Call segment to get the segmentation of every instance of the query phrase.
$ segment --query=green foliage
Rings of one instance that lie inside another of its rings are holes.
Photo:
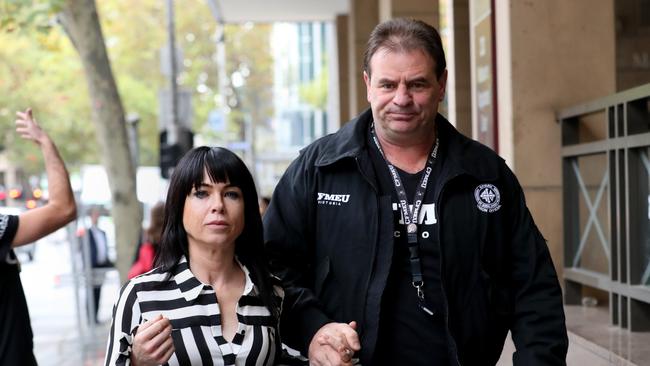
[[[85,85],[75,81],[84,79],[78,76],[82,71],[75,53],[61,32],[54,29],[48,33],[39,33],[35,30],[9,34],[0,33],[0,75],[0,129],[7,132],[3,134],[9,157],[23,166],[26,172],[30,173],[42,170],[40,155],[31,143],[26,143],[14,133],[10,133],[14,128],[15,111],[25,109],[30,105],[34,110],[34,114],[43,127],[57,141],[63,157],[74,165],[86,162],[86,158],[96,154],[95,146],[91,128],[87,109],[87,94]]]
[[[226,70],[227,76],[230,81],[230,87],[225,91],[227,108],[231,111],[228,117],[230,131],[239,131],[239,140],[244,140],[243,130],[246,117],[258,126],[264,127],[268,124],[268,120],[273,114],[272,98],[273,76],[273,60],[270,47],[271,24],[263,24],[245,23],[228,25],[225,30],[226,54]]]
[[[328,89],[328,82],[329,74],[326,68],[322,68],[318,76],[308,83],[301,85],[299,91],[300,96],[303,101],[314,108],[323,110],[327,109]]]
[[[12,32],[16,30],[32,29],[41,32],[48,32],[52,27],[54,14],[58,12],[65,0],[43,0],[39,1],[29,0],[0,0],[0,30],[7,32]]]
[[[0,143],[14,163],[24,166],[28,174],[43,171],[38,151],[15,135],[13,124],[15,111],[32,107],[38,120],[57,143],[71,171],[83,163],[99,163],[99,150],[90,113],[87,85],[78,55],[54,19],[65,0],[0,0],[0,118]],[[226,71],[229,80],[236,71],[245,78],[242,86],[229,88],[228,132],[224,134],[209,133],[204,126],[211,109],[224,107],[219,104],[218,66],[215,61],[216,43],[216,24],[204,0],[185,0],[176,3],[176,40],[184,56],[178,79],[180,87],[192,91],[193,127],[196,132],[205,133],[206,142],[223,144],[241,138],[244,118],[250,118],[263,125],[272,113],[272,59],[269,41],[271,26],[266,24],[234,24],[226,26],[225,36],[227,60]],[[126,113],[135,113],[140,116],[139,131],[140,165],[158,165],[159,145],[158,138],[159,90],[168,88],[169,82],[160,70],[160,49],[168,42],[165,2],[157,0],[97,0],[98,11],[112,68]]]

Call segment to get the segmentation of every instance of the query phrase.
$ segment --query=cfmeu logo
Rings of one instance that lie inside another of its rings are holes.
[[[484,212],[494,212],[500,209],[500,195],[499,191],[495,185],[489,184],[480,184],[475,190],[474,194],[477,204],[478,209]]]
[[[334,194],[318,192],[317,203],[323,205],[334,205],[339,206],[343,203],[348,203],[350,198],[350,194]]]

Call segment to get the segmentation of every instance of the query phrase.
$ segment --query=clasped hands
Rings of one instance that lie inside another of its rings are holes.
[[[320,328],[313,337],[308,349],[309,364],[315,366],[352,366],[354,353],[360,350],[360,342],[356,329],[357,325],[355,321],[348,323],[329,323]]]

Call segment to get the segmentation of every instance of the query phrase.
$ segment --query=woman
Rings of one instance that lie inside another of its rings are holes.
[[[262,226],[254,182],[244,163],[234,153],[222,148],[198,147],[187,153],[179,162],[172,175],[165,205],[165,220],[160,247],[153,271],[130,280],[122,289],[114,310],[112,327],[108,342],[106,365],[156,365],[160,364],[183,365],[221,364],[230,365],[274,365],[280,357],[281,347],[277,328],[283,293],[267,270],[263,251]]]
[[[134,277],[147,272],[153,269],[154,258],[158,250],[163,228],[164,212],[164,202],[158,202],[150,209],[150,224],[148,228],[145,232],[145,239],[138,251],[138,255],[128,273],[127,277],[130,279]]]

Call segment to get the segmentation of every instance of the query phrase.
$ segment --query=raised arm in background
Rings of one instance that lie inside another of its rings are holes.
[[[24,112],[16,112],[17,118],[15,122],[17,131],[22,138],[32,141],[39,146],[43,155],[48,183],[49,198],[47,203],[43,206],[26,211],[20,214],[19,225],[15,236],[12,242],[13,247],[18,246],[32,242],[58,229],[73,220],[76,216],[76,205],[70,184],[69,175],[65,166],[54,143],[47,134],[37,123],[33,117],[31,107]]]

